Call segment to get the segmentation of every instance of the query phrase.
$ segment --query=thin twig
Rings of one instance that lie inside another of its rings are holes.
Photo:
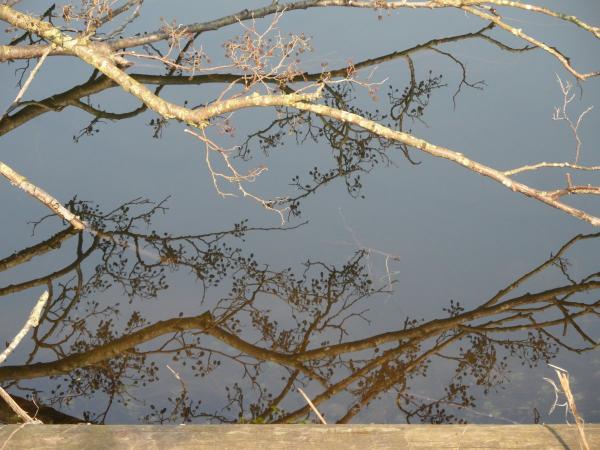
[[[27,424],[42,424],[43,422],[38,419],[33,418],[14,401],[8,392],[1,387],[0,388],[0,396],[15,413]]]
[[[29,331],[32,328],[38,326],[42,313],[49,297],[47,289],[39,298],[33,309],[32,309],[28,319],[22,328],[13,339],[5,350],[0,355],[0,363],[1,365],[14,350]],[[26,423],[42,423],[41,421],[30,417],[26,411],[22,409],[2,387],[0,387],[0,396],[15,413]]]
[[[589,450],[590,447],[587,441],[584,429],[584,421],[577,409],[574,397],[570,387],[569,376],[568,371],[558,366],[547,364],[554,369],[562,389],[562,392],[565,396],[566,400],[563,404],[558,403],[558,395],[561,391],[553,380],[547,378],[543,378],[553,386],[555,393],[555,400],[550,410],[550,414],[554,410],[556,406],[560,406],[565,407],[566,414],[570,411],[575,420],[579,436],[580,445],[585,450]]]
[[[573,86],[569,81],[565,82],[557,75],[556,76],[563,95],[563,103],[561,107],[556,107],[552,118],[556,121],[562,120],[566,121],[571,130],[576,142],[575,164],[579,164],[580,151],[582,143],[579,134],[579,127],[585,115],[593,109],[593,106],[586,108],[579,116],[574,123],[567,111],[569,105],[575,97],[571,92]]]
[[[48,301],[49,295],[47,289],[39,298],[36,304],[32,310],[27,321],[17,335],[13,339],[8,346],[0,355],[0,363],[1,365],[18,345],[25,336],[26,336],[30,329],[38,326],[40,318],[47,301]]]
[[[79,230],[83,230],[86,228],[86,224],[77,216],[64,207],[59,201],[47,192],[32,183],[28,181],[26,177],[17,172],[9,166],[0,161],[0,174],[6,178],[15,186],[19,188],[35,198],[49,208],[55,213],[67,221],[75,228]]]
[[[316,407],[310,399],[304,392],[301,388],[297,388],[300,393],[304,398],[310,407],[315,413],[322,423],[326,425],[327,423]]]
[[[31,71],[26,81],[22,86],[14,100],[0,119],[3,120],[12,110],[18,106],[20,100],[23,96],[29,87],[34,78],[49,54],[55,46],[51,45],[46,50],[42,55],[35,66]]]
[[[70,223],[77,229],[85,229],[85,225],[79,218],[63,207],[61,203],[45,191],[30,182],[23,176],[1,161],[0,162],[0,174],[7,178],[13,185],[23,190],[41,202]],[[54,47],[54,45],[50,45],[43,54],[31,72],[12,103],[5,112],[0,120],[4,119],[19,103],[20,100],[24,95],[47,57]]]
[[[534,164],[520,167],[502,172],[507,176],[511,176],[520,173],[529,171],[533,171],[537,170],[541,168],[570,168],[575,170],[588,171],[600,171],[600,166],[584,166],[567,162],[542,162]]]

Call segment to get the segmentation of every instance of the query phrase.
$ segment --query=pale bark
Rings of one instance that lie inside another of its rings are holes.
[[[6,402],[10,409],[15,412],[24,423],[33,424],[41,424],[42,422],[36,419],[30,417],[27,412],[20,407],[17,402],[16,403],[4,388],[0,387],[0,397]]]
[[[42,313],[49,297],[48,291],[45,291],[39,298],[31,311],[28,319],[22,328],[12,340],[4,351],[0,355],[0,363],[1,365],[14,350],[28,333],[30,329],[38,326]],[[21,408],[1,386],[0,388],[0,396],[17,415],[26,423],[41,423],[39,420],[31,418],[26,411]]]
[[[10,181],[10,183],[26,192],[38,200],[57,214],[69,222],[77,229],[84,229],[85,225],[72,213],[62,206],[60,202],[43,190],[30,182],[23,176],[4,163],[0,161],[0,173]],[[31,71],[14,100],[2,117],[3,120],[7,115],[19,102],[27,90],[43,64],[51,50],[49,46],[44,52],[37,63]]]
[[[2,364],[10,354],[11,354],[21,341],[27,334],[31,328],[38,326],[41,315],[49,297],[48,291],[45,291],[39,298],[31,311],[28,319],[22,328],[13,339],[8,346],[0,355],[0,364]]]
[[[16,11],[6,5],[0,5],[0,19],[6,21],[14,26],[34,33],[75,55],[110,78],[125,90],[139,99],[151,109],[168,119],[177,119],[195,127],[204,128],[212,118],[241,109],[253,107],[285,106],[307,111],[357,125],[378,135],[418,149],[433,156],[446,159],[497,182],[509,189],[535,199],[595,226],[600,226],[600,218],[568,205],[560,201],[560,197],[567,194],[600,194],[598,188],[592,187],[585,189],[578,187],[547,192],[536,189],[512,179],[504,172],[475,161],[456,151],[435,145],[406,133],[394,130],[358,115],[323,105],[308,103],[319,98],[322,85],[313,93],[307,94],[259,95],[255,93],[250,96],[234,98],[215,102],[198,110],[192,110],[164,100],[120,69],[111,54],[106,49],[84,39],[69,37],[50,24]],[[447,6],[459,6],[474,14],[487,19],[506,29],[507,25],[494,16],[468,6],[477,3],[457,1],[445,2],[422,2],[436,8],[438,3]],[[511,28],[511,32],[549,52],[559,59],[567,69],[580,78],[587,78],[598,73],[580,74],[571,68],[564,56],[539,41],[533,40],[519,30]],[[387,3],[387,7],[406,6],[406,2]],[[361,2],[344,2],[344,6],[361,6]],[[337,2],[318,2],[322,5],[330,5]],[[407,3],[415,8],[418,3]]]
[[[490,167],[475,161],[456,151],[440,146],[435,145],[404,132],[393,130],[356,114],[322,105],[303,103],[295,103],[292,107],[334,118],[341,121],[352,123],[383,137],[397,141],[420,150],[433,156],[449,160],[479,174],[487,177],[501,184],[511,190],[540,201],[579,219],[587,222],[594,226],[600,226],[600,218],[568,205],[559,201],[555,192],[545,192],[516,181],[510,178],[502,171]]]
[[[86,224],[77,216],[67,209],[56,199],[48,193],[30,182],[22,175],[17,172],[7,165],[0,161],[0,174],[9,180],[12,184],[38,200],[60,217],[64,219],[77,229],[82,230],[86,228]]]
[[[494,5],[518,9],[538,14],[546,15],[561,21],[569,22],[600,39],[600,27],[591,25],[573,15],[568,15],[546,8],[531,4],[508,0],[472,0],[386,1],[377,2],[371,1],[339,0],[302,0],[285,4],[274,2],[267,6],[251,10],[245,9],[233,14],[211,21],[200,23],[193,23],[180,27],[180,31],[191,33],[200,33],[219,29],[245,20],[261,18],[287,11],[301,10],[324,7],[347,7],[373,9],[436,9],[461,8],[470,14],[489,20],[496,23],[510,33],[518,35],[521,30],[515,27],[511,27],[493,15],[483,12],[483,8],[490,10],[490,5]],[[163,29],[139,36],[114,40],[107,43],[111,49],[116,50],[146,45],[169,39],[172,35],[169,31]],[[6,60],[39,57],[45,50],[47,46],[36,45],[23,47],[0,46],[0,62]],[[598,71],[582,75],[572,68],[569,61],[551,46],[522,34],[521,38],[528,40],[554,56],[572,73],[580,79],[598,75]],[[69,54],[70,52],[63,50],[54,50],[51,54]]]

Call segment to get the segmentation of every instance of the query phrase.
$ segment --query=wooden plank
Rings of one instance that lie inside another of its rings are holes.
[[[542,449],[550,450],[580,449],[575,426],[561,425],[182,425],[178,426],[124,425],[96,426],[98,425],[7,425],[0,428],[0,448],[7,450],[59,449],[64,450],[96,449],[101,450],[132,449],[142,450],[161,449],[187,449],[194,450],[235,449],[254,450],[289,449],[293,450],[328,449],[350,450],[377,449]],[[586,424],[585,429],[590,449],[600,449],[600,424]]]

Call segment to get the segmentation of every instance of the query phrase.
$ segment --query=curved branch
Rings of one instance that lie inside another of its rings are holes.
[[[255,93],[250,96],[218,101],[197,110],[193,110],[165,101],[120,69],[110,54],[105,54],[105,49],[82,39],[71,38],[50,24],[18,12],[7,6],[0,4],[0,18],[18,27],[35,33],[56,45],[68,50],[115,81],[125,90],[144,102],[147,106],[167,119],[177,119],[196,127],[203,128],[208,125],[208,120],[226,113],[245,108],[263,106],[288,106],[326,116],[348,123],[352,123],[383,137],[421,150],[433,156],[450,160],[474,172],[490,178],[511,190],[535,199],[595,226],[600,226],[600,219],[583,211],[561,202],[559,194],[544,192],[513,180],[500,171],[470,159],[458,152],[447,148],[435,145],[406,133],[394,130],[358,115],[326,106],[306,103],[319,98],[323,84],[315,93],[307,94],[259,95]],[[494,16],[469,7],[463,7],[470,11],[505,28],[507,25]],[[543,44],[534,40],[533,44],[557,53]],[[527,40],[532,39],[517,30],[517,34]],[[593,74],[576,74],[585,78]],[[584,193],[590,193],[588,188]],[[563,56],[558,54],[567,63]]]
[[[487,177],[499,183],[513,191],[535,199],[595,226],[600,226],[600,218],[568,205],[558,200],[555,193],[542,191],[513,180],[500,171],[473,160],[461,153],[447,148],[435,145],[406,133],[394,130],[358,115],[326,106],[299,102],[289,106],[299,109],[331,117],[344,122],[352,123],[388,139],[393,140],[418,149],[433,156],[449,160],[474,172]]]
[[[522,31],[522,29],[513,27],[505,23],[496,15],[484,12],[479,9],[469,6],[460,6],[463,10],[482,19],[493,22],[501,28],[516,36],[545,51],[555,57],[565,68],[568,71],[579,80],[583,80],[600,75],[600,71],[581,73],[573,68],[568,58],[556,49],[530,36]],[[517,2],[509,2],[512,3],[519,3]]]
[[[508,0],[470,0],[386,1],[381,2],[346,0],[302,0],[283,4],[273,2],[267,6],[251,10],[245,9],[236,13],[211,21],[200,23],[195,23],[179,26],[177,32],[198,34],[219,29],[242,21],[262,18],[287,11],[302,10],[318,7],[338,7],[396,9],[432,9],[461,8],[470,13],[495,23],[514,35],[516,29],[501,21],[489,4],[519,9],[548,16],[571,23],[600,39],[600,27],[593,26],[572,15],[565,14],[535,5]],[[172,35],[172,30],[161,29],[141,36],[130,37],[106,42],[112,50],[118,50],[150,44],[169,39]],[[41,56],[48,46],[41,45],[22,47],[0,46],[0,61],[19,59],[28,59]],[[580,74],[571,67],[569,61],[561,54],[545,44],[526,35],[517,35],[521,38],[548,52],[561,61],[569,71],[579,78],[584,79],[590,76],[597,76],[598,72],[587,74]],[[51,54],[68,54],[70,52],[56,49]],[[474,7],[486,8],[495,14],[489,14]]]
[[[49,111],[59,111],[68,106],[78,107],[80,103],[79,99],[93,95],[119,85],[107,77],[103,75],[61,93],[53,95],[42,100],[36,101],[20,102],[21,109],[12,115],[0,119],[0,136]],[[494,24],[490,24],[475,32],[440,38],[436,38],[410,48],[389,53],[378,57],[367,59],[353,64],[354,68],[358,70],[374,66],[422,51],[431,50],[441,45],[473,38],[480,38],[500,47],[503,51],[520,52],[531,50],[534,47],[514,48],[510,47],[488,36],[484,32],[490,30]],[[238,81],[245,82],[247,78],[243,75],[225,73],[205,74],[192,76],[172,75],[156,75],[137,73],[131,73],[131,77],[140,83],[163,86],[170,85],[198,85],[212,83],[234,83]],[[290,81],[303,81],[318,82],[324,77],[322,72],[303,73],[293,77]],[[327,71],[327,78],[347,77],[348,66]],[[116,114],[104,117],[112,120],[130,117],[126,113]],[[89,112],[97,117],[95,110],[90,109]],[[139,112],[140,108],[134,111]]]
[[[52,210],[56,214],[67,221],[75,228],[79,230],[87,228],[84,222],[80,220],[77,216],[68,210],[56,199],[44,190],[29,182],[27,178],[17,172],[7,165],[0,161],[0,174],[6,178],[15,186],[21,189],[33,197]]]
[[[0,260],[0,272],[16,267],[29,261],[33,258],[47,253],[61,247],[62,243],[78,233],[74,228],[70,227],[57,233],[48,239],[33,246],[29,247]]]

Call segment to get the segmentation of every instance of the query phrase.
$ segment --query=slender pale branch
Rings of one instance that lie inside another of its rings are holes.
[[[105,76],[100,76],[81,85],[39,101],[20,102],[22,109],[10,116],[0,120],[0,136],[33,119],[44,113],[51,111],[59,111],[68,106],[78,107],[95,116],[112,120],[127,118],[145,111],[148,108],[144,105],[128,113],[110,113],[98,110],[79,100],[83,97],[88,97],[110,88],[118,86],[114,81]],[[353,63],[355,69],[362,69],[400,58],[405,58],[409,55],[417,52],[431,50],[440,45],[465,39],[476,38],[484,39],[506,51],[515,52],[531,51],[534,47],[514,48],[507,46],[484,34],[492,26],[488,25],[475,32],[441,38],[435,38],[407,49]],[[222,83],[249,82],[248,76],[230,73],[207,74],[191,76],[153,75],[138,73],[134,73],[130,76],[142,84],[173,85],[196,85],[208,83]],[[301,73],[290,81],[317,82],[323,78],[323,72]],[[328,70],[327,75],[330,79],[348,76],[348,66],[335,69]]]
[[[471,14],[494,23],[501,28],[516,36],[545,51],[556,58],[563,66],[568,71],[579,80],[583,80],[600,75],[600,71],[581,73],[573,68],[568,58],[555,48],[550,46],[545,43],[530,36],[521,29],[509,25],[502,21],[501,18],[494,14],[488,13],[474,7],[468,6],[461,6],[462,9]]]
[[[40,318],[47,301],[48,301],[49,295],[48,291],[45,291],[39,298],[35,306],[31,311],[28,319],[22,328],[13,339],[5,350],[0,355],[0,363],[1,365],[14,350],[18,346],[22,339],[26,336],[30,329],[38,326]]]
[[[461,8],[470,13],[489,20],[497,24],[506,30],[514,34],[516,29],[502,22],[489,5],[494,5],[524,10],[533,13],[546,15],[562,21],[569,22],[592,34],[600,39],[600,27],[591,25],[573,15],[569,15],[546,8],[531,4],[508,0],[464,0],[394,1],[320,0],[301,0],[283,4],[273,2],[267,6],[250,10],[246,9],[212,21],[182,25],[178,27],[178,32],[196,34],[218,29],[247,20],[254,20],[287,11],[302,10],[319,7],[338,7],[394,9],[428,9]],[[113,40],[107,42],[111,49],[116,50],[141,46],[169,39],[173,36],[172,30],[161,29],[144,35]],[[11,46],[0,46],[0,61],[38,57],[45,51],[46,46],[39,45],[17,47]],[[568,60],[548,45],[524,35],[520,37],[547,51],[569,67]],[[56,49],[51,54],[65,54],[64,50]],[[494,14],[488,14],[481,9],[486,9]]]
[[[28,333],[30,329],[38,326],[44,308],[49,298],[49,294],[47,289],[39,298],[31,311],[28,319],[22,328],[12,340],[4,351],[0,355],[0,363],[1,365],[14,350]],[[26,423],[42,423],[39,420],[31,418],[26,411],[22,409],[2,387],[0,387],[0,396],[17,415]]]
[[[72,38],[65,35],[52,25],[16,11],[9,7],[0,4],[0,18],[19,28],[32,32],[69,51],[100,71],[117,83],[125,90],[144,102],[148,107],[168,119],[174,118],[203,129],[210,119],[223,114],[250,107],[286,106],[330,117],[340,121],[357,125],[380,136],[421,150],[431,155],[452,161],[474,172],[490,178],[511,190],[535,199],[595,226],[600,226],[600,219],[583,211],[563,203],[559,200],[560,194],[544,192],[513,180],[503,172],[475,161],[456,151],[435,145],[406,133],[394,130],[359,115],[326,106],[309,103],[320,96],[322,85],[316,92],[309,94],[259,95],[255,93],[250,96],[234,98],[215,102],[205,107],[193,110],[168,102],[156,95],[119,68],[110,54],[86,40]],[[578,74],[571,68],[564,56],[543,44],[506,25],[495,16],[470,7],[465,10],[491,21],[536,45],[554,54],[577,76],[585,78],[593,74]],[[589,193],[589,190],[578,192],[572,189],[570,193]]]
[[[8,107],[6,111],[0,119],[1,121],[5,117],[16,107],[28,88],[46,59],[50,52],[52,48],[50,45],[41,57],[35,66],[31,71],[27,79],[19,91],[17,95],[10,106]]]
[[[543,168],[570,168],[575,170],[588,171],[600,171],[600,166],[584,166],[567,162],[542,162],[534,164],[523,166],[513,169],[502,172],[507,176],[510,176],[525,172],[537,170]]]
[[[39,424],[43,423],[40,420],[30,417],[28,413],[20,407],[16,401],[14,401],[10,395],[4,388],[0,387],[0,396],[8,405],[25,423],[32,424]]]
[[[79,230],[83,230],[86,228],[86,224],[77,216],[64,207],[58,200],[42,189],[28,181],[24,176],[20,174],[4,163],[0,161],[0,174],[9,180],[12,184],[35,198],[50,209],[56,214],[67,221],[75,228]]]
[[[505,173],[473,160],[461,153],[447,148],[435,145],[406,133],[389,128],[359,115],[327,106],[299,102],[294,104],[293,107],[299,109],[330,117],[345,122],[354,124],[385,138],[393,140],[418,149],[433,156],[449,160],[479,174],[487,177],[503,185],[513,191],[535,199],[595,226],[600,226],[600,219],[583,211],[560,202],[553,193],[547,193],[511,179]]]

